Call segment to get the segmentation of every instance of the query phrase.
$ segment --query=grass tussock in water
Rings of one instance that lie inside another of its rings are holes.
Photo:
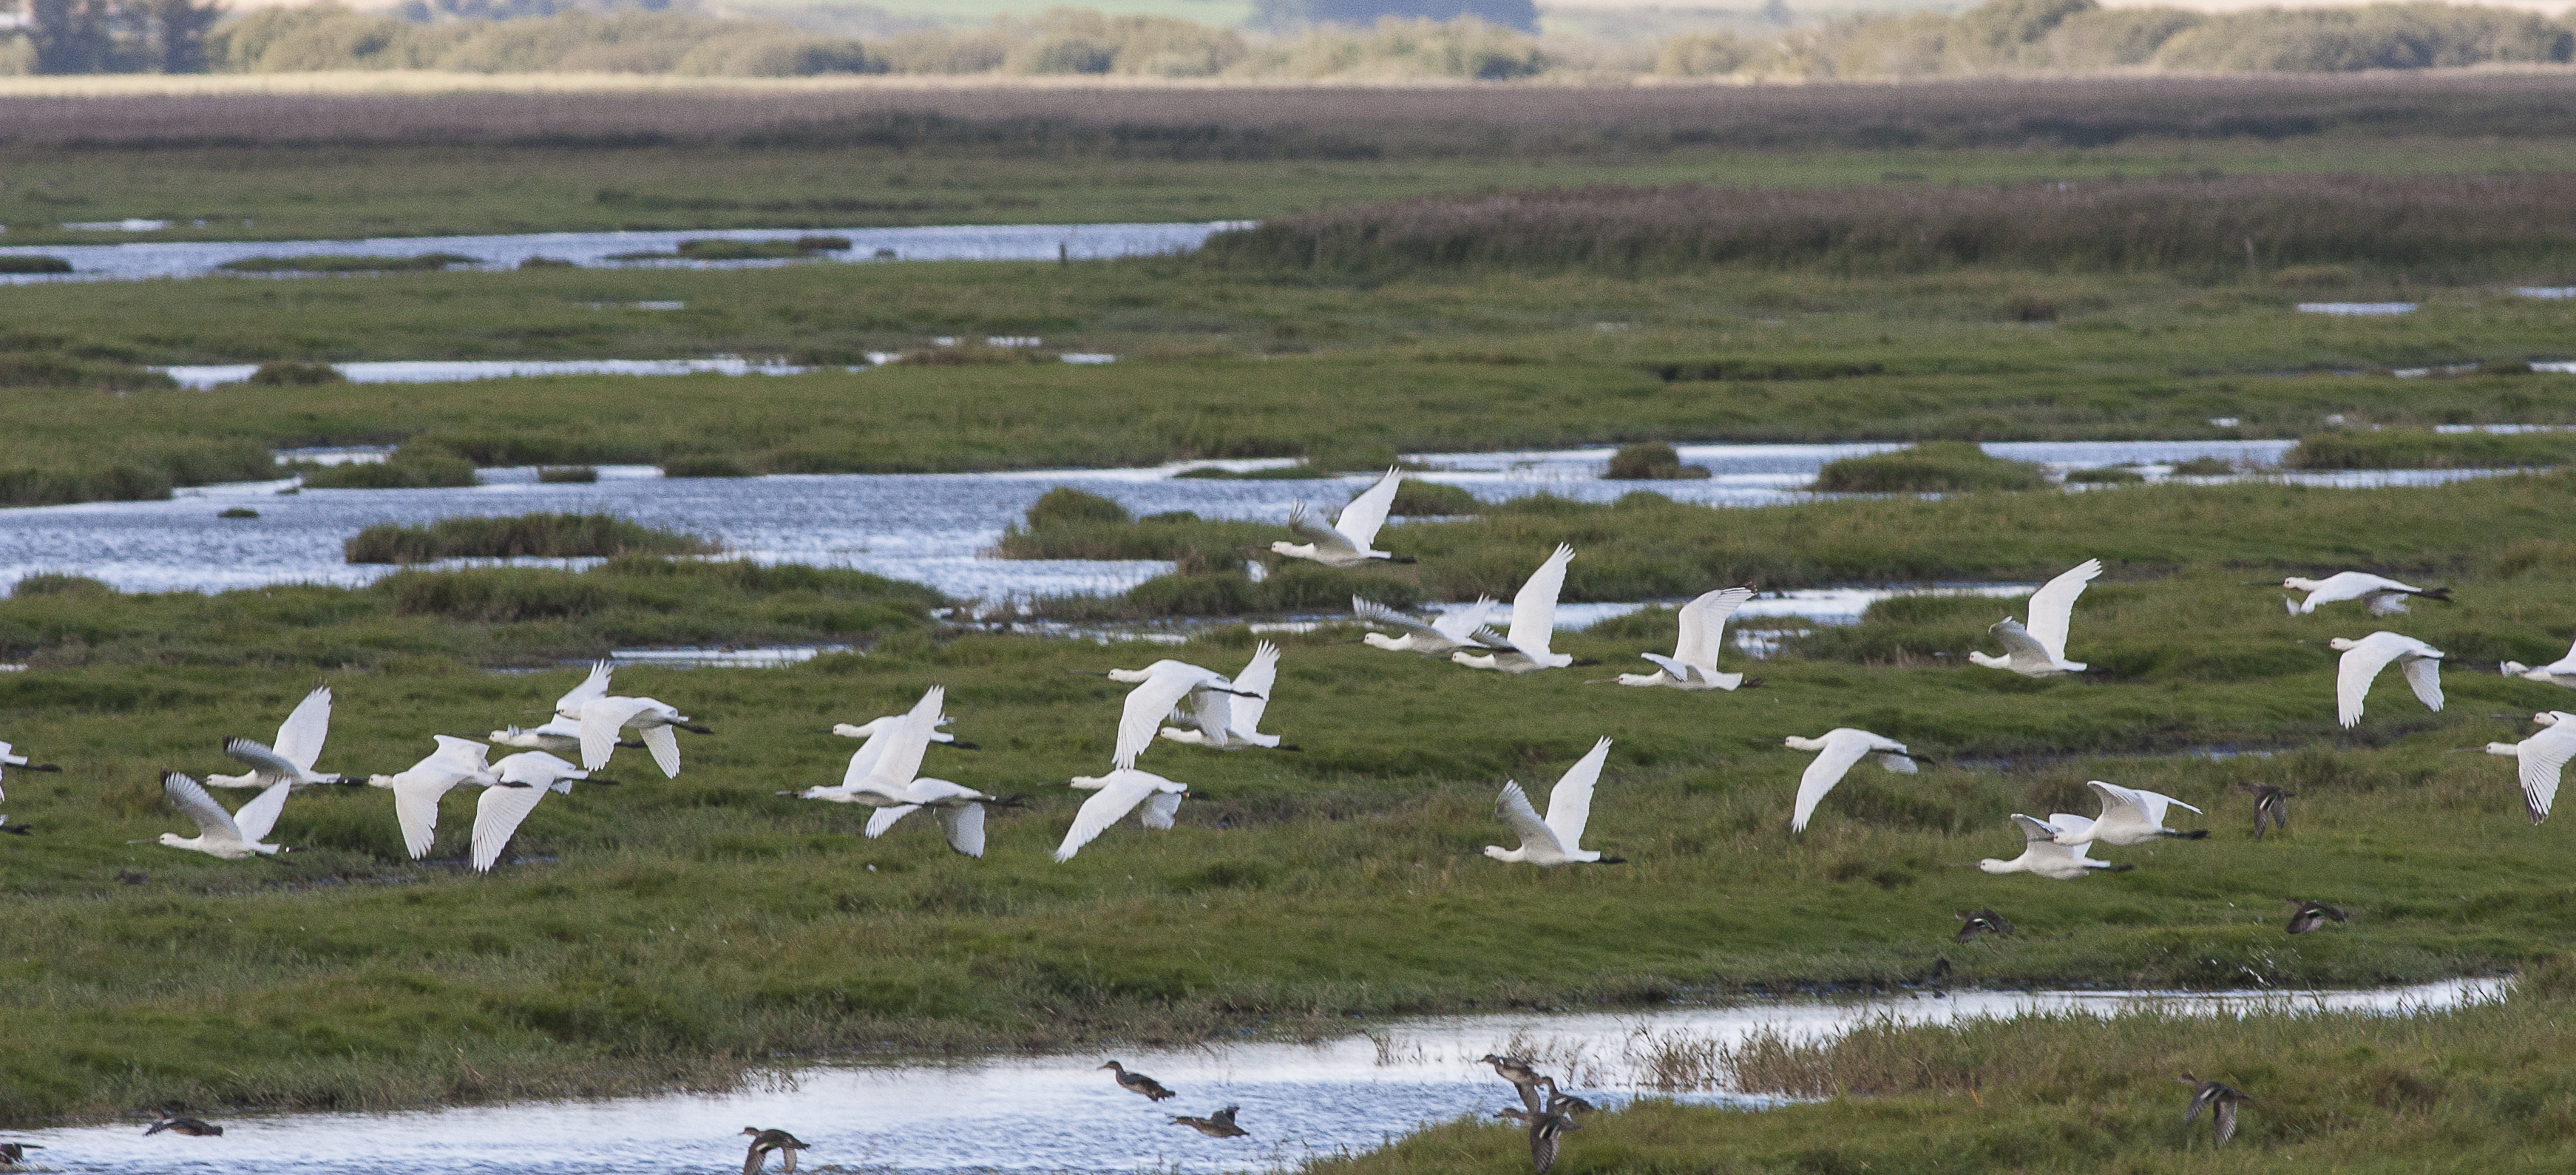
[[[1612,456],[1602,476],[1607,480],[1681,480],[1704,479],[1712,475],[1703,467],[1683,465],[1675,448],[1667,442],[1645,442],[1621,447]]]
[[[455,558],[604,558],[625,555],[705,555],[720,552],[721,545],[702,537],[656,528],[614,515],[539,513],[503,518],[471,517],[449,518],[424,526],[384,524],[368,527],[344,543],[344,559],[350,563],[416,563]]]
[[[757,475],[757,471],[745,462],[733,456],[717,454],[682,456],[665,461],[660,468],[664,476],[670,478],[745,478]]]
[[[549,466],[538,469],[538,481],[542,484],[586,484],[595,483],[600,479],[597,469],[590,466]]]
[[[73,266],[65,259],[47,256],[10,255],[0,257],[0,274],[65,274],[73,272]]]
[[[313,274],[390,273],[445,270],[456,266],[481,264],[480,259],[452,253],[429,253],[402,257],[334,255],[315,254],[280,257],[265,256],[236,259],[216,266],[219,270],[243,273],[300,273]]]
[[[282,360],[263,363],[245,381],[254,385],[284,387],[307,387],[346,382],[346,377],[335,366],[325,363]]]
[[[2319,470],[2553,467],[2576,461],[2576,433],[2527,433],[2519,434],[2451,433],[2396,429],[2380,431],[2340,431],[2304,437],[2279,460],[2284,468]]]
[[[1948,493],[1993,490],[2035,490],[2050,485],[2044,470],[2033,464],[1992,457],[1974,444],[1963,442],[1927,442],[1893,452],[1837,459],[1823,466],[1811,488],[1819,492],[1856,493]]]
[[[437,448],[406,443],[380,462],[346,462],[334,465],[305,464],[297,466],[304,489],[400,489],[469,487],[478,483],[475,464],[471,460]]]

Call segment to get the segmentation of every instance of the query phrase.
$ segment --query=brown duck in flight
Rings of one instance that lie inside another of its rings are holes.
[[[1126,1070],[1118,1060],[1110,1060],[1099,1068],[1115,1071],[1115,1081],[1123,1088],[1147,1097],[1156,1102],[1174,1097],[1175,1093],[1147,1075]]]
[[[2343,922],[2349,917],[2345,912],[2320,902],[2296,899],[2284,899],[2284,903],[2294,907],[2294,911],[2285,927],[2286,934],[2295,935],[2309,933],[2321,927],[2326,921]]]
[[[1973,911],[1954,914],[1954,918],[1964,924],[1954,937],[1956,941],[1963,944],[1973,941],[1982,934],[1991,934],[2001,937],[2011,937],[2015,932],[2014,926],[1990,908],[1981,908]]]
[[[2191,1124],[2205,1107],[2212,1112],[2214,1143],[2225,1144],[2236,1133],[2238,1105],[2252,1101],[2248,1096],[2232,1087],[2216,1081],[2203,1081],[2186,1072],[2177,1082],[2195,1088],[2186,1113],[2185,1124]]]
[[[1235,1118],[1240,1106],[1229,1106],[1206,1117],[1175,1116],[1171,1119],[1174,1123],[1191,1127],[1206,1136],[1214,1138],[1231,1138],[1248,1136],[1249,1132],[1236,1124]]]
[[[765,1165],[768,1154],[773,1151],[781,1153],[782,1171],[791,1174],[797,1170],[797,1153],[809,1146],[785,1130],[745,1126],[740,1133],[751,1138],[744,1167],[744,1175],[757,1175]]]
[[[2297,793],[2275,785],[2259,785],[2243,781],[2233,784],[2233,790],[2253,795],[2255,807],[2254,838],[2259,841],[2264,837],[2267,826],[2278,831],[2287,831],[2287,799],[2296,797]]]
[[[177,1116],[167,1116],[148,1127],[144,1132],[146,1137],[167,1131],[193,1137],[214,1137],[223,1135],[224,1128],[191,1117]]]

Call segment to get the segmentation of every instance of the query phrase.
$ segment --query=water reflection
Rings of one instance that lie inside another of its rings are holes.
[[[1767,1029],[1798,1038],[1826,1038],[1882,1016],[1910,1024],[2041,1013],[2108,1013],[2149,1006],[2200,1016],[2258,1008],[2414,1014],[2500,996],[2504,981],[2472,980],[2376,991],[2188,994],[2145,992],[1974,992],[1836,1001],[1793,1000],[1620,1014],[1479,1016],[1403,1022],[1321,1045],[1251,1044],[1115,1054],[1180,1095],[1157,1106],[1115,1087],[1095,1055],[809,1070],[778,1084],[729,1094],[510,1105],[395,1114],[310,1115],[226,1120],[222,1139],[142,1138],[138,1124],[28,1132],[48,1170],[136,1175],[259,1175],[287,1169],[319,1175],[494,1173],[573,1175],[725,1171],[739,1168],[744,1124],[787,1127],[815,1147],[804,1158],[818,1167],[935,1172],[1207,1172],[1284,1169],[1313,1156],[1367,1149],[1417,1127],[1514,1105],[1509,1088],[1473,1059],[1492,1050],[1532,1056],[1606,1107],[1662,1088],[1685,1100],[1767,1106],[1711,1085],[1710,1049]],[[1201,1114],[1237,1104],[1251,1139],[1214,1141],[1167,1122],[1171,1113]]]

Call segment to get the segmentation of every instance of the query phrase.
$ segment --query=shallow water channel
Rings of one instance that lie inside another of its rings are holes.
[[[1083,260],[1162,255],[1193,250],[1218,231],[1247,226],[1249,222],[959,226],[790,230],[766,229],[554,233],[304,241],[196,242],[155,241],[99,244],[0,247],[0,256],[51,256],[71,263],[71,274],[0,276],[0,283],[202,277],[217,273],[224,263],[262,257],[341,256],[407,258],[443,253],[473,258],[480,268],[513,268],[532,257],[568,261],[580,266],[734,268],[791,264],[784,261],[611,261],[616,254],[669,253],[686,240],[768,241],[820,236],[848,238],[851,248],[815,254],[815,261],[1030,261]],[[290,272],[255,276],[310,276]]]
[[[1705,1083],[1705,1064],[1657,1064],[1657,1055],[1696,1055],[1766,1029],[1801,1038],[1829,1037],[1881,1016],[1907,1022],[2157,1007],[2192,1016],[2264,1008],[2418,1014],[2502,995],[2504,980],[2461,980],[2407,988],[2326,992],[1972,992],[1840,1000],[1783,1000],[1629,1013],[1458,1017],[1393,1023],[1326,1044],[1222,1044],[1184,1052],[1122,1052],[1120,1060],[1170,1086],[1179,1096],[1155,1105],[1115,1087],[1096,1054],[806,1070],[789,1080],[728,1094],[520,1104],[405,1113],[227,1118],[222,1138],[141,1137],[139,1124],[9,1133],[6,1137],[43,1144],[37,1169],[134,1175],[277,1172],[427,1175],[488,1172],[645,1175],[739,1170],[743,1125],[787,1128],[812,1145],[804,1160],[819,1169],[917,1172],[1209,1172],[1284,1169],[1312,1156],[1367,1149],[1422,1126],[1517,1104],[1509,1087],[1474,1059],[1495,1050],[1533,1057],[1605,1109],[1640,1094],[1761,1109],[1776,1099],[1737,1097]],[[1203,1114],[1235,1104],[1251,1138],[1212,1141],[1168,1122],[1169,1114]],[[1681,1074],[1695,1089],[1658,1092],[1656,1074]]]
[[[1045,491],[1063,484],[1111,497],[1139,515],[1187,509],[1207,518],[1280,519],[1300,499],[1332,509],[1367,485],[1368,478],[1250,481],[1174,477],[1183,467],[926,475],[788,475],[743,479],[664,479],[654,468],[609,466],[594,484],[544,484],[532,468],[487,470],[476,487],[420,490],[309,490],[281,496],[292,480],[186,489],[174,500],[0,510],[0,585],[35,572],[76,572],[129,591],[217,590],[296,582],[364,584],[393,569],[343,563],[340,544],[366,525],[548,511],[602,511],[716,539],[756,560],[854,568],[927,584],[955,597],[999,600],[1037,595],[1113,594],[1170,569],[1164,562],[999,560],[981,554]],[[1828,460],[1895,445],[1682,445],[1684,461],[1711,470],[1709,479],[1645,483],[1598,480],[1607,449],[1423,455],[1424,480],[1454,484],[1489,502],[1542,492],[1602,502],[1641,490],[1710,505],[1755,506],[1810,500],[1799,488]],[[2071,467],[2136,462],[2149,468],[2204,455],[2258,466],[2277,457],[2287,441],[1992,443],[1998,455]],[[1804,615],[1826,622],[1848,622],[1874,593],[1843,592],[1764,602],[1749,614]],[[2491,470],[2269,476],[2326,485],[2422,484]],[[218,517],[235,506],[258,510],[257,519]],[[1284,462],[1201,462],[1241,470]]]
[[[754,560],[856,568],[932,586],[954,597],[996,600],[1042,595],[1113,594],[1171,568],[1155,561],[1033,561],[984,558],[983,553],[1045,491],[1064,484],[1113,498],[1138,515],[1185,509],[1209,518],[1281,520],[1300,499],[1332,509],[1367,485],[1368,478],[1252,481],[1174,477],[1181,467],[930,475],[787,475],[742,479],[664,479],[650,466],[609,466],[589,484],[541,484],[532,468],[485,470],[477,487],[415,490],[308,490],[282,496],[292,480],[185,489],[177,499],[0,510],[0,586],[36,572],[76,572],[128,591],[218,590],[297,582],[364,584],[393,569],[343,563],[340,544],[368,524],[543,512],[611,512],[654,525],[713,537]],[[1489,502],[1542,492],[1606,502],[1639,489],[1710,505],[1757,506],[1811,499],[1800,489],[1827,460],[1888,445],[1695,445],[1680,447],[1686,461],[1713,471],[1705,480],[1641,483],[1598,480],[1609,450],[1423,455],[1424,480],[1455,484]],[[1998,455],[2070,466],[2177,461],[2205,454],[2256,465],[2277,456],[2283,441],[1995,443]],[[1747,613],[1806,616],[1824,622],[1848,622],[1875,592],[1800,592]],[[2275,476],[2322,484],[2415,484],[2490,470]],[[236,506],[258,511],[256,519],[218,516]],[[1282,462],[1202,462],[1240,469]],[[1567,609],[1564,620],[1613,614]]]

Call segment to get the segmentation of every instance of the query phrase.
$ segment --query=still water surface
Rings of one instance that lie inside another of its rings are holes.
[[[674,251],[683,240],[790,240],[812,236],[847,237],[851,249],[818,254],[816,261],[1028,261],[1083,260],[1160,255],[1192,251],[1217,231],[1248,226],[1249,222],[964,226],[798,230],[711,230],[556,233],[306,241],[230,242],[133,242],[117,244],[0,247],[0,255],[57,256],[74,266],[71,275],[0,275],[3,283],[204,277],[218,272],[219,265],[254,257],[347,256],[405,258],[444,253],[472,257],[484,268],[513,268],[527,259],[543,257],[584,266],[734,268],[803,263],[779,261],[610,261],[612,255]]]
[[[1093,1054],[808,1070],[783,1083],[726,1094],[518,1104],[419,1112],[227,1119],[223,1138],[141,1137],[138,1124],[9,1134],[44,1145],[40,1169],[132,1175],[259,1175],[288,1170],[314,1175],[649,1175],[740,1170],[744,1125],[788,1128],[813,1146],[804,1161],[825,1169],[942,1173],[1053,1172],[1111,1175],[1147,1170],[1199,1173],[1284,1169],[1310,1157],[1371,1148],[1421,1126],[1517,1105],[1509,1087],[1474,1059],[1494,1050],[1535,1057],[1605,1109],[1645,1092],[1658,1044],[1733,1043],[1765,1028],[1800,1038],[1830,1037],[1878,1017],[1921,1023],[2046,1012],[2108,1013],[2150,1006],[2196,1016],[2264,1007],[2416,1014],[2501,996],[2505,980],[2464,980],[2407,988],[2309,993],[1975,992],[1830,1001],[1785,1000],[1619,1014],[1518,1014],[1409,1021],[1322,1045],[1246,1044],[1120,1055],[1123,1062],[1162,1081],[1180,1096],[1156,1105],[1116,1087]],[[1168,1122],[1169,1114],[1203,1114],[1235,1104],[1252,1138],[1212,1141]],[[1706,1087],[1671,1097],[1755,1109],[1778,1103]]]
[[[787,475],[745,479],[664,479],[652,467],[608,467],[594,484],[542,484],[532,468],[487,470],[475,488],[413,490],[311,490],[280,496],[290,481],[186,489],[176,500],[0,510],[0,585],[46,570],[88,575],[127,591],[214,590],[297,582],[362,585],[392,569],[343,563],[340,544],[366,525],[548,511],[611,512],[653,525],[710,536],[755,560],[853,568],[930,585],[951,596],[992,600],[1039,595],[1116,593],[1170,568],[1155,561],[1025,561],[984,558],[983,553],[1045,491],[1063,484],[1111,497],[1138,515],[1186,509],[1207,518],[1279,520],[1300,499],[1335,509],[1369,479],[1250,481],[1174,478],[1181,467],[930,475]],[[1759,506],[1813,500],[1800,489],[1826,461],[1888,445],[1682,445],[1684,461],[1713,471],[1705,480],[1641,483],[1598,480],[1609,449],[1426,455],[1424,480],[1454,484],[1489,502],[1542,492],[1598,503],[1641,490],[1714,506]],[[2152,472],[2173,461],[2208,455],[2257,466],[2277,456],[2287,441],[1991,443],[1997,455],[2074,467],[2139,461]],[[2325,485],[2422,484],[2491,470],[2271,476]],[[1776,612],[1832,620],[1855,613],[1866,597],[1814,594],[1815,610],[1766,601]],[[260,512],[256,519],[224,519],[219,512],[242,505]],[[1242,470],[1282,462],[1208,462]]]

